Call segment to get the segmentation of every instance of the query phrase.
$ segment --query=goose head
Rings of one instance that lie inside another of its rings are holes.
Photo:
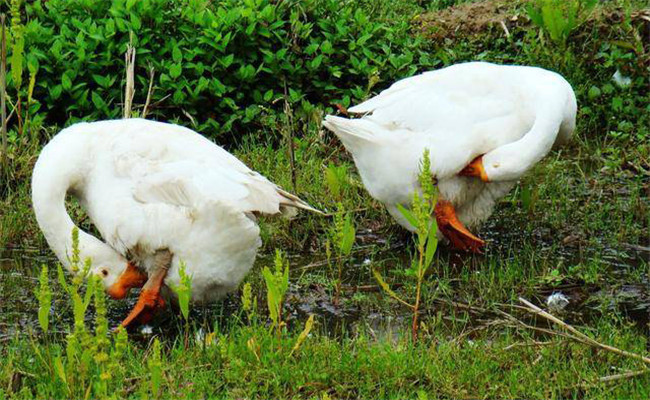
[[[140,287],[146,282],[147,275],[129,261],[121,254],[99,240],[85,239],[87,240],[80,243],[80,252],[83,259],[89,259],[93,262],[89,274],[98,277],[109,295],[113,298],[117,299],[124,298],[128,293],[131,288]]]

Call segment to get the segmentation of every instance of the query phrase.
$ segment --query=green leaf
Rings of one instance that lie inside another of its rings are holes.
[[[623,108],[623,99],[620,97],[617,96],[612,98],[612,109],[617,112],[622,110]]]
[[[424,269],[426,270],[432,263],[434,255],[437,249],[438,242],[437,235],[437,222],[433,218],[430,224],[428,236],[426,244]]]
[[[220,58],[219,60],[222,65],[224,68],[228,68],[234,61],[234,54],[229,54],[225,56]]]
[[[594,99],[600,96],[601,94],[601,90],[596,86],[591,86],[588,92],[588,95],[589,99]]]
[[[270,317],[275,326],[278,322],[278,310],[276,305],[277,303],[277,285],[275,281],[275,276],[268,267],[263,267],[262,274],[266,284],[267,290],[267,303]]]
[[[373,267],[372,272],[376,280],[382,289],[391,297],[403,304],[407,306],[412,308],[413,306],[407,303],[396,294],[389,286],[384,280],[380,273],[375,269]]]
[[[415,216],[412,212],[400,204],[397,204],[397,208],[404,218],[415,228],[418,226],[417,218]]]
[[[176,79],[176,78],[180,77],[180,76],[182,72],[182,67],[180,63],[176,63],[169,66],[169,74],[172,79]]]
[[[182,53],[179,47],[177,46],[175,46],[172,51],[172,59],[175,63],[180,64],[183,58]]]
[[[343,229],[342,241],[340,249],[342,254],[348,256],[350,253],[355,240],[355,228],[352,222],[349,214],[345,217]]]
[[[304,49],[304,51],[307,55],[311,55],[318,49],[319,45],[318,43],[312,43]]]
[[[72,82],[70,78],[67,73],[64,73],[61,78],[61,85],[64,90],[69,91],[72,87]]]
[[[85,313],[85,311],[89,305],[92,299],[94,292],[91,288],[90,282],[89,284],[84,295],[83,306],[83,313]]]
[[[520,198],[521,198],[522,207],[527,210],[531,210],[531,190],[530,185],[525,184],[521,186],[521,194]]]
[[[39,280],[39,288],[36,293],[39,301],[38,316],[39,324],[43,332],[47,333],[49,328],[49,316],[51,305],[51,290],[49,285],[48,270],[47,266],[43,264]]]
[[[603,85],[602,88],[603,93],[608,94],[610,94],[614,92],[615,88],[612,84],[608,83],[607,83]]]
[[[130,16],[131,23],[134,30],[140,30],[142,25],[141,19],[139,18],[137,14],[133,13]]]
[[[56,356],[54,359],[54,368],[57,375],[63,382],[67,384],[67,379],[64,366],[60,356]]]
[[[57,264],[57,277],[59,285],[62,287],[64,291],[69,293],[70,289],[67,283],[63,269],[61,264]]]
[[[336,199],[341,199],[341,186],[336,166],[333,164],[329,164],[325,172],[325,177],[327,186],[332,195]]]
[[[298,350],[304,341],[305,341],[312,329],[314,321],[314,316],[315,315],[311,314],[306,322],[303,330],[299,335],[289,355],[290,356],[296,351]]]
[[[186,322],[188,321],[189,317],[190,307],[190,303],[192,295],[192,276],[186,273],[186,265],[182,260],[178,270],[179,278],[179,284],[171,287],[175,293],[177,297],[180,310],[182,315]]]
[[[319,67],[321,64],[323,60],[323,55],[321,54],[311,60],[310,64],[311,68],[315,69]]]

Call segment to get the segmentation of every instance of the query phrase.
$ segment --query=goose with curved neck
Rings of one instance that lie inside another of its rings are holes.
[[[66,210],[65,203],[66,198],[69,193],[77,196],[82,203],[84,194],[83,188],[87,174],[87,167],[90,161],[84,150],[87,146],[87,138],[68,135],[58,135],[42,151],[35,166],[32,178],[32,196],[33,208],[40,228],[44,235],[49,246],[64,266],[69,270],[72,253],[72,231],[76,226]],[[128,262],[124,256],[105,243],[80,229],[78,246],[81,260],[92,259],[95,272],[102,266],[107,265],[113,270],[126,267]]]
[[[409,205],[414,191],[420,190],[417,180],[419,163],[425,149],[430,151],[431,173],[436,179],[440,197],[436,213],[440,233],[449,239],[456,248],[479,252],[485,243],[469,231],[489,217],[497,201],[507,193],[521,176],[527,172],[555,146],[566,142],[574,131],[577,105],[575,95],[569,83],[557,73],[534,67],[497,65],[483,62],[470,62],[428,72],[398,81],[378,95],[347,110],[356,117],[351,119],[330,115],[325,118],[323,125],[337,135],[352,156],[366,188],[373,197],[384,204],[398,223],[410,230],[414,229],[398,210],[397,205]]]
[[[165,304],[160,293],[180,283],[179,268],[182,263],[193,277],[192,298],[195,302],[211,301],[234,289],[251,268],[261,242],[255,216],[259,213],[292,215],[297,208],[318,212],[297,197],[283,190],[246,166],[232,155],[195,132],[180,126],[138,119],[76,124],[60,132],[42,151],[35,166],[32,179],[32,199],[37,221],[49,245],[63,265],[69,269],[72,246],[71,233],[75,226],[64,205],[68,194],[76,197],[101,235],[102,240],[80,230],[79,235],[80,258],[92,260],[92,273],[100,277],[110,295],[117,298],[124,297],[132,287],[143,287],[138,302],[122,325],[127,325],[136,320],[145,321],[151,318],[152,311]]]

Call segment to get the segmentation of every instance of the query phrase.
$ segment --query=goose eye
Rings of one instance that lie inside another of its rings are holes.
[[[100,271],[103,277],[107,277],[108,275],[109,274],[107,269],[103,269]]]

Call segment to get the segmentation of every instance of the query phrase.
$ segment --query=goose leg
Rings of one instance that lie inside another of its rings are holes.
[[[455,248],[480,254],[485,242],[470,232],[458,219],[453,205],[448,201],[439,199],[434,210],[438,227],[445,237],[447,237]]]
[[[165,303],[160,293],[160,291],[169,268],[171,266],[172,256],[168,250],[161,250],[156,253],[152,270],[147,281],[142,288],[138,301],[127,317],[120,325],[127,327],[136,319],[141,323],[146,323],[150,321],[156,309],[164,307]]]
[[[457,174],[463,176],[476,177],[480,179],[484,182],[489,182],[488,177],[483,165],[482,155],[477,157],[473,160],[464,168]]]

